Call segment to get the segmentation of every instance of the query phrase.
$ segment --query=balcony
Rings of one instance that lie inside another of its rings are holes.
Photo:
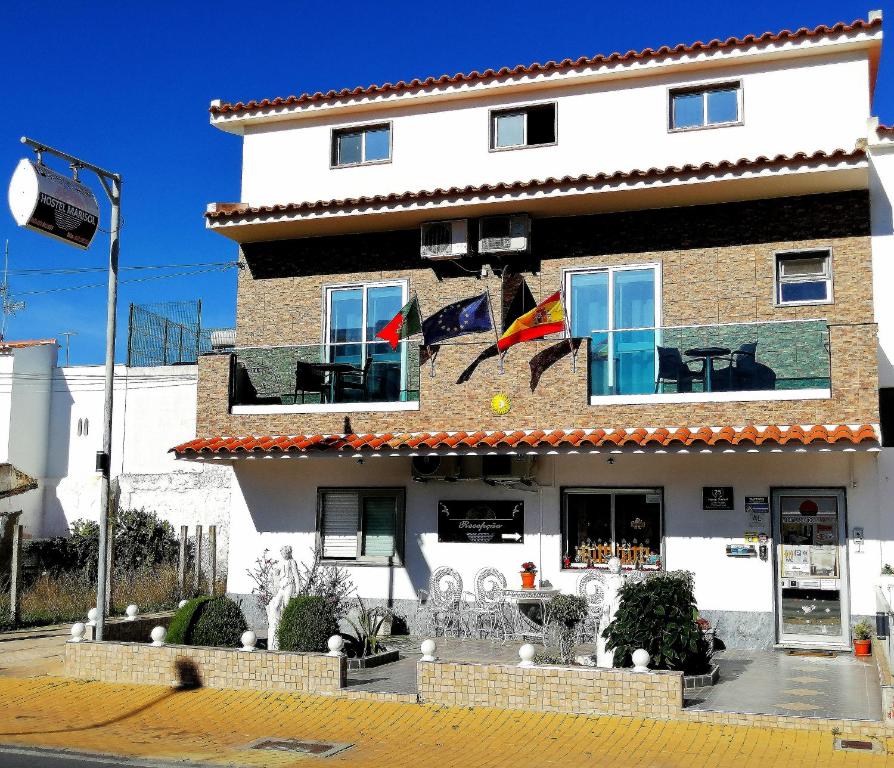
[[[793,321],[645,328],[591,333],[589,367],[591,404],[608,403],[756,400],[829,398],[830,394],[831,361],[828,323],[822,320]]]
[[[266,413],[296,413],[418,410],[419,396],[419,344],[410,342],[401,342],[396,350],[382,342],[322,344],[324,343],[277,347],[240,347],[235,350],[231,360],[230,391],[230,407],[233,414]]]

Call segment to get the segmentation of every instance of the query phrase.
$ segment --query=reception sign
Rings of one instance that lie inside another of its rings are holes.
[[[524,502],[508,500],[447,500],[438,502],[438,541],[449,543],[489,543],[493,544],[522,543],[524,539]]]

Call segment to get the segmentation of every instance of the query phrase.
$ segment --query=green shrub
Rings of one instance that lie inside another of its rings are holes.
[[[183,607],[178,609],[172,618],[166,634],[166,642],[170,644],[180,644],[184,645],[190,643],[190,636],[192,628],[199,617],[200,609],[213,598],[207,596],[190,599]]]
[[[639,583],[628,582],[620,589],[620,603],[614,619],[603,631],[609,649],[614,649],[614,662],[616,667],[630,666],[632,653],[642,647],[651,655],[650,667],[654,669],[680,670],[687,674],[702,674],[710,669],[710,650],[696,622],[698,615],[693,590],[691,573],[681,572],[655,575]]]
[[[298,596],[290,600],[283,612],[278,631],[279,648],[284,651],[317,652],[326,650],[328,638],[338,632],[338,623],[334,613],[332,603],[319,596]]]
[[[240,637],[248,628],[244,616],[239,605],[232,600],[224,596],[219,596],[204,602],[197,618],[193,623],[191,631],[187,631],[187,637],[190,645],[217,647],[241,647]]]
[[[550,602],[548,610],[548,622],[551,626],[552,632],[555,637],[558,652],[558,656],[562,663],[567,664],[571,662],[573,657],[575,633],[577,625],[585,618],[587,611],[587,604],[585,599],[574,595],[560,594]]]

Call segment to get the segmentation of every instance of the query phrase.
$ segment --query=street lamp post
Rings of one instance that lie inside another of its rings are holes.
[[[104,385],[104,417],[102,450],[97,453],[96,469],[101,473],[101,484],[97,586],[95,639],[102,640],[105,621],[107,574],[108,530],[109,503],[113,414],[114,359],[115,349],[119,247],[121,176],[61,151],[26,137],[22,137],[21,142],[33,148],[39,157],[44,153],[52,155],[68,162],[73,170],[83,169],[92,171],[98,177],[111,204],[111,216],[107,308],[106,349]]]

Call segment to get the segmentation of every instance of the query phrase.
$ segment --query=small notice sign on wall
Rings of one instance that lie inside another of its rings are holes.
[[[716,487],[713,486],[709,487],[703,487],[703,511],[725,511],[734,509],[734,488],[730,486]]]

